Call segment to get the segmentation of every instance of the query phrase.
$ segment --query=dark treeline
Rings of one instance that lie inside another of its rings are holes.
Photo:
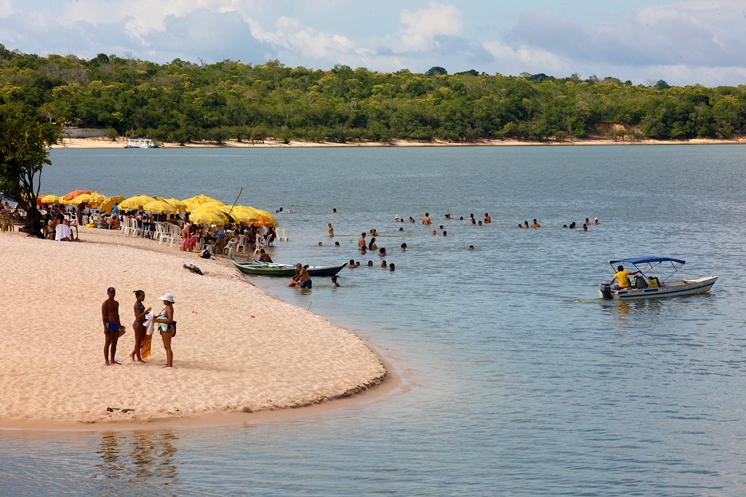
[[[729,138],[746,133],[746,86],[709,88],[702,86],[670,87],[663,80],[652,86],[636,85],[613,78],[556,78],[540,74],[514,77],[481,74],[474,70],[448,76],[443,68],[434,68],[422,75],[403,70],[392,74],[339,66],[328,71],[287,67],[276,61],[255,65],[229,61],[200,65],[176,59],[165,65],[102,54],[88,61],[74,56],[51,55],[47,57],[11,51],[0,45],[0,102],[18,104],[44,121],[107,129],[107,137],[126,134],[173,142],[277,139],[333,142],[411,140],[467,142],[485,139],[564,140],[600,135],[623,139]]]

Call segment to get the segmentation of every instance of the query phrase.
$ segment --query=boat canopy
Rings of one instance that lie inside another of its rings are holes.
[[[651,256],[639,256],[637,257],[609,261],[611,265],[619,263],[630,263],[634,265],[640,264],[651,263],[657,263],[670,261],[674,263],[685,264],[684,260],[677,259],[665,257]]]

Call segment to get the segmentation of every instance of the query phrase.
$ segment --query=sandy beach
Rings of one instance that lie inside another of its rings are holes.
[[[0,249],[6,258],[3,267],[3,301],[0,322],[6,345],[0,349],[0,426],[45,428],[87,426],[111,426],[111,422],[143,424],[194,420],[195,424],[221,413],[252,413],[317,404],[366,390],[382,383],[388,372],[379,358],[357,335],[305,310],[271,298],[247,282],[224,260],[205,260],[152,241],[122,236],[119,232],[81,228],[79,242],[55,242],[31,238],[19,232],[0,233]],[[166,356],[157,330],[153,337],[153,354],[144,365],[128,358],[134,343],[132,327],[135,289],[146,291],[145,305],[158,312],[163,306],[157,298],[167,292],[174,293],[177,334],[173,340],[174,368],[161,368]],[[104,336],[100,310],[109,286],[116,287],[122,322],[128,330],[119,340],[117,356],[122,365],[105,366],[103,352]],[[184,264],[197,264],[206,275],[197,275],[183,268]],[[132,409],[125,413],[107,408]]]
[[[595,137],[579,140],[568,140],[560,142],[551,140],[540,142],[523,141],[514,139],[498,140],[481,140],[477,142],[465,143],[458,143],[435,140],[428,142],[398,140],[386,143],[376,142],[354,142],[344,143],[291,141],[287,144],[276,140],[267,140],[253,143],[245,141],[228,140],[222,146],[212,142],[187,143],[182,146],[176,143],[159,143],[162,148],[297,148],[338,147],[346,148],[355,147],[458,147],[481,146],[597,146],[620,145],[705,145],[728,144],[746,144],[746,137],[739,137],[731,139],[652,140],[618,140],[602,137]],[[121,138],[115,141],[105,138],[65,138],[53,148],[81,149],[98,148],[123,148],[123,142]]]

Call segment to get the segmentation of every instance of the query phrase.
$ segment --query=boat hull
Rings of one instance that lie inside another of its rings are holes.
[[[613,300],[630,300],[656,298],[673,297],[698,294],[708,292],[716,282],[718,275],[694,279],[679,280],[666,283],[657,288],[649,288],[637,289],[631,287],[619,290],[611,290],[611,296]],[[604,298],[603,292],[599,292],[600,297]]]
[[[231,259],[234,264],[242,273],[251,275],[262,276],[285,277],[292,277],[296,275],[296,271],[295,266],[289,265],[252,262],[241,262]],[[315,276],[319,277],[332,276],[336,274],[348,264],[345,263],[341,265],[327,266],[309,266],[306,268],[310,276]]]

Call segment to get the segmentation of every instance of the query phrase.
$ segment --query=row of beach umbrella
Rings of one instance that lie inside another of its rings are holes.
[[[266,211],[243,205],[226,206],[223,202],[202,194],[183,200],[142,195],[138,195],[128,198],[120,196],[108,197],[97,192],[92,193],[87,190],[76,190],[63,196],[45,195],[39,199],[44,204],[53,204],[76,205],[85,202],[88,207],[97,208],[101,211],[110,213],[114,205],[118,205],[118,210],[140,210],[155,214],[177,214],[189,212],[191,221],[201,224],[223,225],[232,222],[243,222],[250,225],[278,227],[279,223],[273,215]]]

